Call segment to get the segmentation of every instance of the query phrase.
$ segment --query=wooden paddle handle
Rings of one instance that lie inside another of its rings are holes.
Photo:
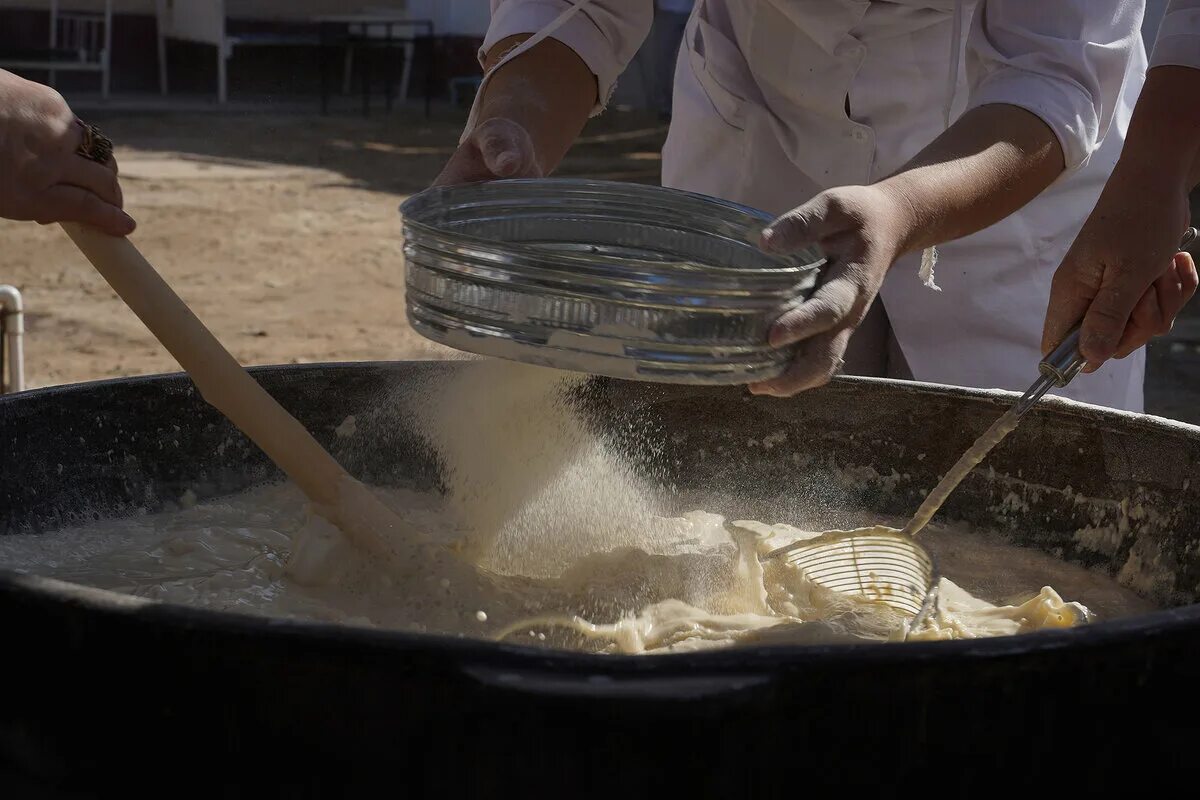
[[[337,507],[339,486],[346,472],[306,429],[256,382],[193,313],[128,239],[112,237],[91,228],[71,222],[61,226],[92,264],[192,378],[204,399],[227,417],[253,441],[296,483],[313,503],[331,509]]]

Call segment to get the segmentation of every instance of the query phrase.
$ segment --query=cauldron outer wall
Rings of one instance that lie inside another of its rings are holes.
[[[1078,789],[1104,789],[1133,774],[1179,777],[1195,769],[1199,624],[1194,606],[1072,632],[987,641],[893,647],[806,647],[633,659],[543,653],[472,642],[234,617],[163,605],[129,605],[102,593],[9,576],[0,579],[0,630],[6,631],[5,672],[11,690],[0,706],[0,763],[45,797],[49,786],[91,794],[163,787],[160,775],[172,775],[185,792],[216,787],[225,796],[262,781],[281,794],[337,794],[378,781],[420,796],[437,791],[490,795],[512,785],[535,795],[558,790],[570,796],[644,793],[674,775],[678,789],[722,797],[802,791],[813,787],[918,788],[965,793],[1028,780],[1042,788],[1062,778]],[[203,495],[231,492],[275,475],[258,452],[231,432],[180,377],[99,385],[0,402],[0,421],[10,456],[39,459],[0,475],[5,528],[10,531],[61,525],[68,510],[90,506],[106,513],[169,502],[190,488]],[[388,367],[317,367],[262,370],[257,376],[330,445],[340,444],[332,430],[348,412],[370,419],[378,399],[433,364]],[[367,479],[386,483],[402,475],[435,486],[438,466],[401,430],[387,443],[408,460],[338,446],[339,457]],[[649,416],[674,403],[695,420],[720,418],[750,431],[753,419],[788,416],[783,406],[757,407],[731,421],[728,408],[706,404],[695,393],[640,389]],[[190,475],[180,459],[152,457],[162,443],[176,440],[203,472]],[[970,437],[975,419],[960,409],[961,434],[947,424],[945,439]],[[1177,478],[1162,457],[1149,477],[1167,487]],[[1174,449],[1196,446],[1183,432]]]

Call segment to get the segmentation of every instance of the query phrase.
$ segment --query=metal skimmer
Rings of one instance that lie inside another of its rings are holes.
[[[916,631],[936,605],[936,593],[940,577],[935,559],[906,532],[883,526],[846,531],[829,531],[814,538],[801,540],[772,551],[765,558],[784,558],[802,571],[808,579],[825,588],[861,598],[869,602],[880,602],[900,612],[913,615],[907,632]],[[1039,363],[1039,378],[1017,402],[1012,412],[1019,418],[1052,388],[1065,386],[1079,374],[1085,362],[1078,350],[1080,329],[1077,325],[1058,347]],[[1189,228],[1179,245],[1182,252],[1198,238],[1196,228]],[[1012,428],[1005,428],[989,446],[996,444]]]
[[[623,378],[691,384],[738,384],[779,376],[794,356],[795,349],[769,347],[768,330],[781,313],[810,295],[822,260],[815,250],[784,257],[765,254],[756,245],[769,214],[708,197],[659,187],[587,180],[541,179],[493,182],[425,190],[403,203],[408,318],[415,330],[430,339],[461,350],[559,368]]]
[[[807,579],[824,588],[872,602],[881,603],[912,618],[908,627],[909,632],[917,630],[934,607],[940,574],[935,558],[911,537],[896,529],[879,526],[845,531],[835,530],[779,548],[767,554],[767,559],[782,557],[801,570]]]

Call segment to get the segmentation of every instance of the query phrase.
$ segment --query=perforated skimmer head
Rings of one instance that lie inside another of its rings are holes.
[[[907,631],[915,631],[934,608],[940,576],[935,558],[911,537],[896,529],[879,526],[846,531],[829,531],[814,538],[798,541],[770,552],[765,558],[781,558],[800,569],[807,579],[821,587],[867,601],[881,603],[912,618]]]

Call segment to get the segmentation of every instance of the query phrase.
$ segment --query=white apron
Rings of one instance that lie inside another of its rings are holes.
[[[826,188],[877,181],[898,168],[944,130],[954,25],[953,0],[903,0],[890,4],[886,27],[867,0],[699,0],[686,32],[676,75],[673,120],[663,155],[663,185],[721,197],[779,214],[801,204]],[[1145,55],[1140,46],[1128,70],[1122,102],[1103,144],[1080,171],[1057,182],[1023,209],[986,230],[940,247],[936,275],[940,293],[925,287],[918,277],[919,256],[898,260],[886,278],[880,296],[913,378],[922,381],[1023,391],[1037,376],[1042,326],[1052,276],[1098,196],[1117,158],[1145,70]],[[1083,401],[1139,412],[1143,406],[1144,349],[1122,361],[1110,361],[1097,374],[1081,376],[1059,394]],[[966,82],[960,78],[953,107],[960,110],[966,103]]]

